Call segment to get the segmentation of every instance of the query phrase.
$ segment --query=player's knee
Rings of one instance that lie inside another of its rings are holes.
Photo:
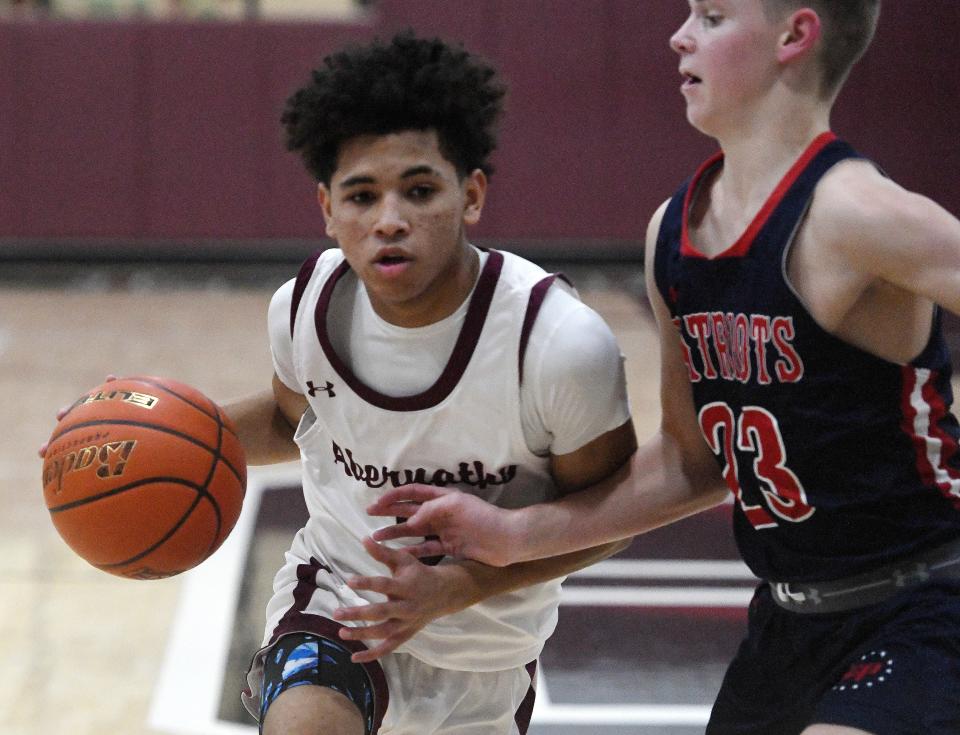
[[[344,695],[329,688],[308,683],[285,690],[272,702],[263,719],[261,730],[263,735],[363,735],[365,728],[362,716],[357,706]]]
[[[338,641],[307,633],[300,632],[285,635],[271,648],[264,661],[260,695],[260,710],[261,732],[268,735],[375,735],[386,701],[376,696],[376,687],[367,666],[379,670],[379,665],[357,664],[350,660],[351,652]]]

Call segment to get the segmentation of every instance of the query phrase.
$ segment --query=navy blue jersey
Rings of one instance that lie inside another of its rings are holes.
[[[817,138],[789,171],[739,241],[717,257],[706,258],[693,247],[687,234],[687,219],[692,195],[706,175],[722,163],[721,153],[708,160],[668,203],[658,237],[655,256],[655,280],[680,336],[700,426],[735,497],[734,529],[741,554],[755,575],[779,582],[816,582],[848,576],[960,536],[960,462],[957,421],[951,413],[950,364],[937,310],[929,343],[918,357],[905,366],[887,361],[848,344],[819,326],[793,291],[785,275],[787,252],[819,180],[836,162],[859,155],[830,132]]]

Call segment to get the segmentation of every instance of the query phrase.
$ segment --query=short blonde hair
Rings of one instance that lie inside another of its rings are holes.
[[[822,72],[820,92],[828,98],[838,91],[846,79],[852,67],[863,55],[872,41],[879,17],[881,0],[802,0],[761,0],[769,17],[781,18],[787,13],[803,7],[810,7],[820,16],[822,24],[822,39],[819,57]]]

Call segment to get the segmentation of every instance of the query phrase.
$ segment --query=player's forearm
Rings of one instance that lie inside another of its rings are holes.
[[[664,432],[660,432],[639,448],[628,463],[609,478],[589,488],[571,494],[560,500],[505,513],[502,520],[507,526],[506,535],[510,540],[505,552],[508,561],[515,562],[560,555],[587,546],[595,546],[640,534],[714,506],[723,500],[727,492],[715,467],[692,467],[685,462],[678,446]]]
[[[590,548],[552,557],[513,564],[505,567],[494,567],[470,560],[464,560],[442,567],[450,576],[448,589],[456,590],[457,600],[449,605],[446,614],[458,611],[485,599],[568,575],[609,557],[625,548],[631,542],[627,538]]]
[[[294,430],[278,407],[272,391],[268,390],[221,404],[222,408],[233,421],[247,456],[248,465],[263,465],[299,459],[299,451],[293,440]]]

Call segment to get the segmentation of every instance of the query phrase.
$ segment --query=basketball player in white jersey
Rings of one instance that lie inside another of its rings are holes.
[[[251,465],[301,457],[309,521],[297,534],[274,583],[262,649],[253,658],[243,701],[267,734],[511,735],[525,732],[532,712],[536,659],[556,624],[561,577],[622,549],[620,542],[501,569],[443,558],[425,564],[368,538],[393,520],[372,518],[365,510],[388,490],[415,481],[459,488],[505,508],[525,506],[577,490],[613,474],[636,450],[620,351],[610,330],[566,285],[516,255],[472,247],[465,230],[480,220],[503,91],[491,68],[459,48],[403,35],[331,55],[288,103],[283,117],[289,149],[298,151],[316,180],[327,233],[340,246],[313,256],[271,301],[268,320],[275,369],[272,390],[225,406],[237,425]]]

